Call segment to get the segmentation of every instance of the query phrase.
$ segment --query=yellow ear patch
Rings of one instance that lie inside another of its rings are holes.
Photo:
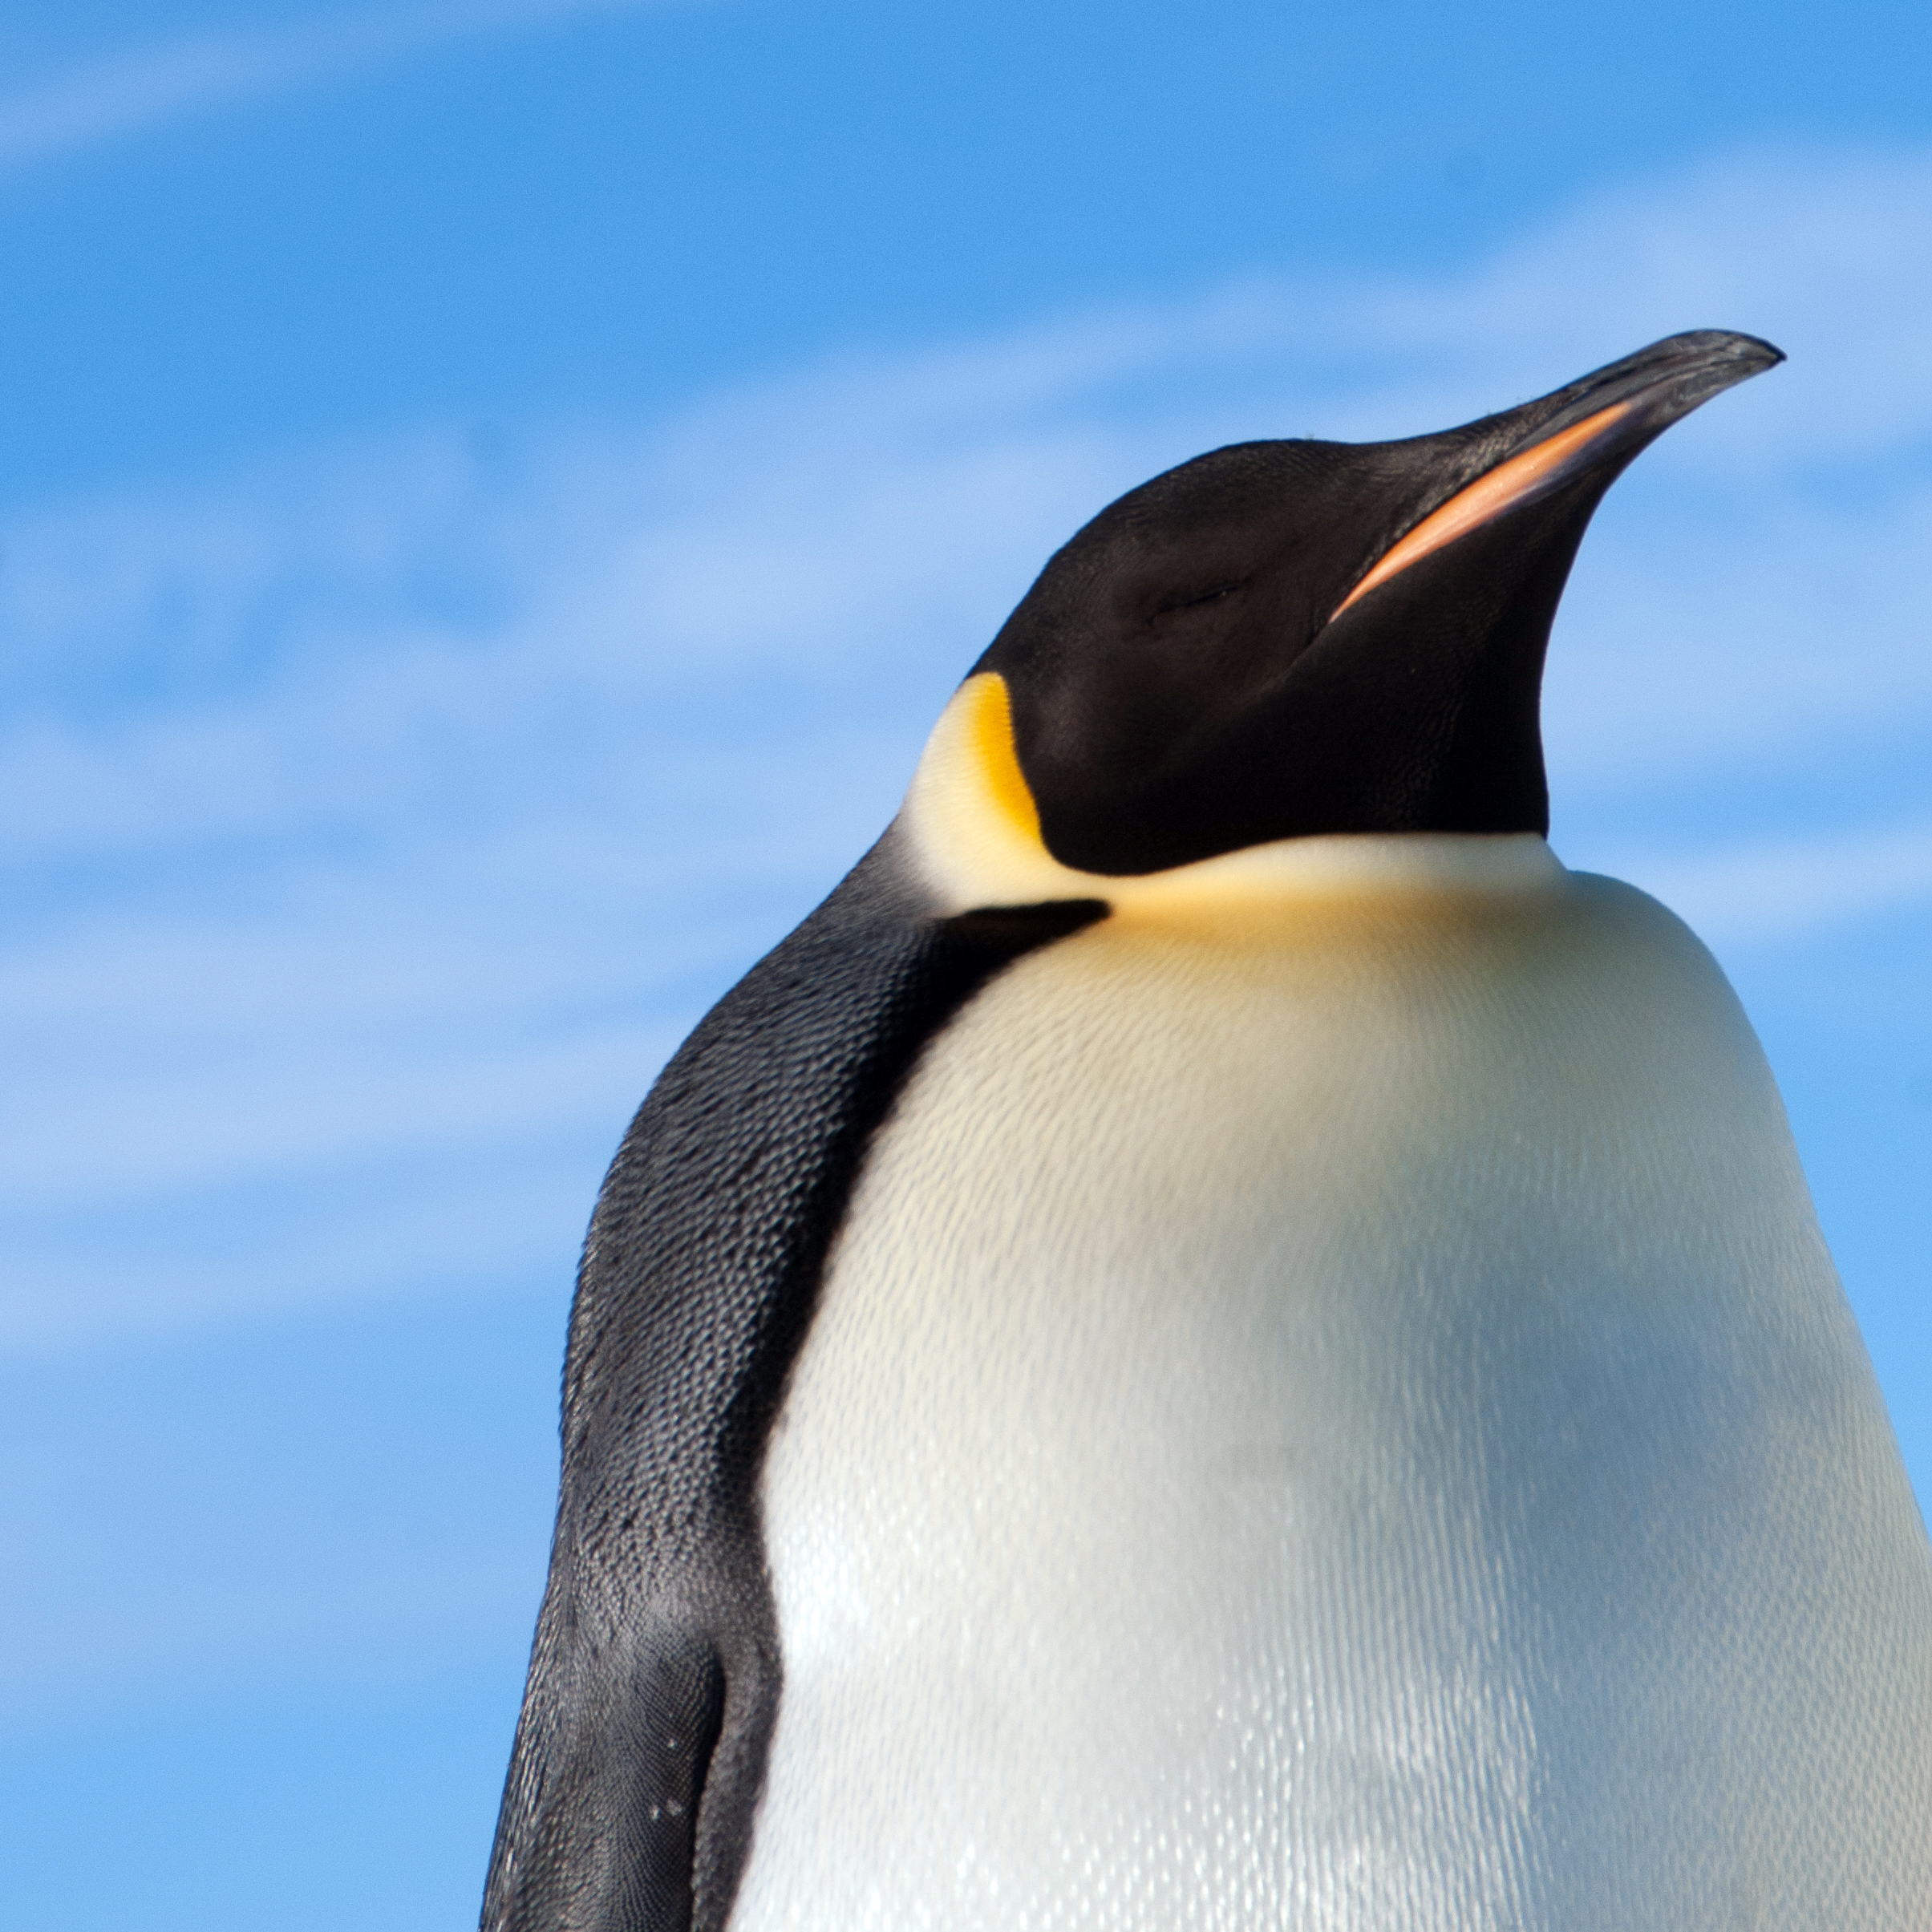
[[[969,678],[956,693],[934,730],[907,799],[905,817],[922,865],[945,901],[954,909],[1091,895],[1077,875],[1054,860],[1043,843],[1039,812],[1017,757],[1008,687],[998,674],[984,673]]]
[[[1010,693],[1003,677],[996,673],[982,673],[966,680],[956,700],[966,712],[964,724],[981,769],[989,801],[1032,842],[1042,841],[1039,811],[1019,761],[1014,736]]]

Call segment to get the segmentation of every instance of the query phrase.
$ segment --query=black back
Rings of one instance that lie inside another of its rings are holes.
[[[484,1932],[720,1932],[739,1881],[780,1691],[782,1667],[758,1519],[757,1480],[766,1438],[813,1309],[824,1261],[869,1140],[928,1040],[986,980],[1020,955],[1105,916],[1104,904],[1085,900],[936,917],[908,877],[890,832],[824,904],[712,1011],[666,1068],[631,1126],[599,1197],[581,1264],[565,1374],[562,1488],[553,1557],[483,1908]]]

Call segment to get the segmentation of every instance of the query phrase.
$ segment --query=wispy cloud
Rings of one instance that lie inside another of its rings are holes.
[[[0,1347],[42,1347],[273,1305],[568,1266],[598,1169],[658,1060],[707,1000],[808,906],[890,814],[931,715],[1051,549],[1110,494],[1205,446],[1254,434],[1408,432],[1492,408],[1681,326],[1732,322],[1784,340],[1794,363],[1677,430],[1614,492],[1579,568],[1551,667],[1549,736],[1566,858],[1628,869],[1729,944],[1781,942],[1932,898],[1921,773],[1932,750],[1932,397],[1917,337],[1932,293],[1932,159],[1742,160],[1593,204],[1470,273],[1422,284],[1261,282],[734,390],[644,426],[537,426],[485,443],[452,429],[286,456],[172,492],[18,508],[3,518],[0,853],[14,933],[0,958],[18,1139],[0,1166],[12,1271],[0,1295]],[[1830,832],[1791,800],[1789,778],[1834,774]]]
[[[318,19],[271,31],[208,33],[115,55],[0,100],[0,176],[154,129],[179,120],[365,73],[451,43],[558,23],[572,18],[629,12],[666,0],[447,0],[447,3]]]
[[[1721,945],[1788,939],[1838,926],[1848,921],[1932,905],[1932,823],[1861,829],[1822,836],[1756,841],[1700,851],[1629,851],[1616,869],[1670,903],[1707,939]]]

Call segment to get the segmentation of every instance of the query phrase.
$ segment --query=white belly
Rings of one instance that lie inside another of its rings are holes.
[[[1114,919],[1024,961],[988,988],[927,1055],[864,1173],[771,1449],[762,1493],[786,1673],[768,1778],[732,1932],[1220,1930],[1920,1932],[1932,1926],[1932,1563],[1869,1368],[1817,1231],[1769,1074],[1716,968],[1667,914],[1625,887],[1578,879],[1531,896],[1219,927]]]

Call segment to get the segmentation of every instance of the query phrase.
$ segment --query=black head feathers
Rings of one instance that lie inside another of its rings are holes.
[[[1064,865],[1094,873],[1136,875],[1286,837],[1335,832],[1545,832],[1549,811],[1538,718],[1541,675],[1550,627],[1574,557],[1598,502],[1626,464],[1664,428],[1717,392],[1783,359],[1768,343],[1736,333],[1702,331],[1672,337],[1539,399],[1444,433],[1377,444],[1266,440],[1220,449],[1158,476],[1104,510],[1055,555],[976,666],[1007,683],[1016,750],[1049,851]]]

